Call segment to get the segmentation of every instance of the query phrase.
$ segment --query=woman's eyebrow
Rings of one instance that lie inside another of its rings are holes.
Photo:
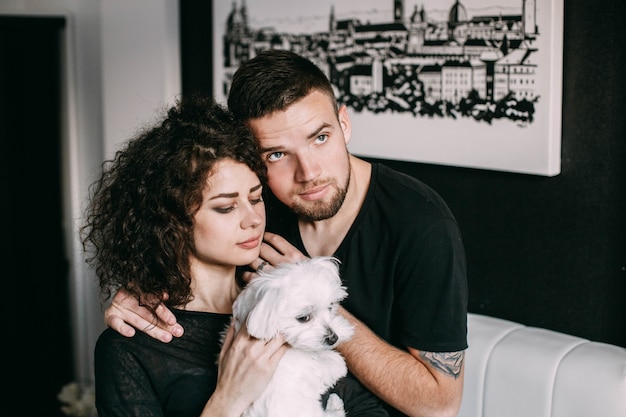
[[[216,195],[209,198],[209,200],[213,200],[221,198],[234,198],[239,196],[239,192],[235,192],[231,193],[221,193]],[[250,188],[250,192],[254,192],[262,187],[262,184],[258,184]]]
[[[221,198],[233,198],[238,196],[239,194],[238,192],[235,192],[231,193],[221,193],[209,198],[209,200],[213,200]]]

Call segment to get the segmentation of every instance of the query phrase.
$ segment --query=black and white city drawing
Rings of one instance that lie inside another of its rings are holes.
[[[314,2],[267,0],[214,0],[214,88],[217,99],[226,97],[232,75],[240,64],[266,49],[288,49],[307,57],[324,71],[335,88],[338,102],[347,106],[357,126],[366,121],[366,132],[374,132],[368,126],[378,126],[380,145],[375,138],[363,145],[362,154],[462,166],[551,175],[560,169],[560,158],[553,155],[557,138],[560,155],[560,105],[561,61],[553,59],[555,54],[562,54],[562,0],[539,2],[535,0],[375,0],[318,0]],[[551,118],[559,116],[557,133]],[[398,137],[397,144],[390,142],[389,137]],[[544,136],[528,140],[524,136]],[[515,136],[522,138],[517,142],[510,141]]]

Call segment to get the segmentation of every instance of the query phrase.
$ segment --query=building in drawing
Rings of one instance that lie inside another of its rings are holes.
[[[353,18],[341,20],[336,18],[334,7],[329,10],[328,31],[310,34],[284,33],[271,28],[250,28],[246,3],[242,0],[239,8],[235,2],[227,18],[223,42],[224,74],[223,85],[224,95],[228,90],[230,77],[240,64],[266,49],[288,49],[307,57],[325,71],[337,91],[338,99],[358,109],[408,111],[418,114],[429,104],[444,102],[448,108],[453,109],[470,98],[475,101],[496,102],[502,99],[533,102],[538,99],[535,86],[537,74],[537,49],[533,46],[539,34],[535,0],[521,0],[521,15],[480,15],[470,16],[461,1],[454,1],[444,22],[429,19],[427,10],[415,6],[411,13],[405,13],[404,0],[393,0],[393,12],[388,22],[369,23]]]

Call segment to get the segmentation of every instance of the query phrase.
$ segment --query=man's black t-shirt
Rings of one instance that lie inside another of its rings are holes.
[[[428,352],[456,352],[467,348],[466,332],[467,292],[465,254],[458,226],[450,210],[438,194],[418,180],[379,164],[373,164],[370,186],[360,212],[334,255],[341,261],[340,269],[343,282],[347,286],[349,294],[344,306],[385,340],[401,348],[408,346]],[[268,221],[267,230],[281,235],[308,256],[300,235],[296,216],[272,196],[268,196]]]
[[[391,169],[381,164],[373,164],[369,189],[360,212],[334,255],[341,262],[340,272],[349,294],[342,305],[386,341],[402,349],[409,347],[428,352],[455,352],[467,349],[467,290],[465,254],[460,232],[455,219],[443,199],[428,186],[414,178]],[[309,257],[303,244],[296,215],[269,193],[266,199],[268,219],[267,230],[281,235]]]

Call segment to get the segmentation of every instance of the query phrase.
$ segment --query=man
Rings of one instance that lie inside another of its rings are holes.
[[[242,65],[234,75],[228,101],[228,108],[251,128],[268,167],[267,230],[260,258],[250,266],[256,270],[309,256],[336,256],[341,262],[341,274],[349,293],[342,312],[356,327],[355,337],[340,347],[350,370],[366,387],[389,405],[391,415],[427,416],[455,416],[460,406],[463,384],[463,360],[466,347],[467,292],[465,254],[456,221],[443,200],[423,183],[380,164],[371,164],[348,153],[347,145],[351,139],[351,123],[345,105],[338,108],[331,85],[320,69],[304,58],[287,51],[265,51]],[[137,303],[120,291],[105,314],[107,325],[128,336],[135,334],[130,324],[165,342],[183,333],[165,307],[160,308],[161,317],[167,324],[152,326],[144,319]]]

